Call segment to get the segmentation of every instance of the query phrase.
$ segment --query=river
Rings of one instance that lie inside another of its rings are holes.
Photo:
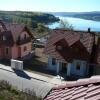
[[[100,22],[96,21],[88,20],[78,18],[66,17],[56,16],[58,17],[62,20],[67,20],[69,24],[73,24],[72,25],[75,30],[88,30],[86,29],[91,28],[91,31],[95,31],[100,32]],[[56,22],[54,23],[47,26],[52,29],[59,28],[59,22]]]

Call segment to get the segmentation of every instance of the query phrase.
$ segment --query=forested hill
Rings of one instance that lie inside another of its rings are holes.
[[[85,13],[75,14],[73,17],[81,18],[89,20],[100,21],[100,12],[87,12]]]
[[[38,12],[31,12],[17,11],[0,11],[0,18],[1,18],[6,22],[19,23],[23,24],[22,23],[27,25],[31,30],[32,31],[37,30],[41,32],[41,31],[45,31],[46,28],[45,27],[46,24],[52,23],[60,20],[58,19],[60,18],[58,18],[51,14]]]
[[[91,12],[50,12],[50,14],[52,14],[56,16],[70,17],[80,18],[85,19],[97,21],[100,21],[100,11],[93,11]]]

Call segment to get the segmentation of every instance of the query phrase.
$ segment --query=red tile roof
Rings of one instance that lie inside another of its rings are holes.
[[[79,42],[80,40],[80,42],[88,53],[91,54],[93,44],[94,40],[94,38],[92,34],[87,32],[76,31],[68,30],[55,29],[51,31],[51,35],[45,47],[45,50],[44,50],[46,54],[50,54],[51,55],[59,60],[61,60],[66,61],[62,55],[61,57],[61,55],[58,51],[57,53],[56,46],[55,44],[60,41],[61,43],[61,40],[65,40],[66,41],[66,45],[67,43],[69,48],[70,47],[77,42]],[[79,48],[78,46],[77,48]]]
[[[100,76],[92,76],[91,78],[81,79],[80,79],[76,81],[68,82],[64,83],[61,85],[54,87],[45,98],[44,100],[100,100]]]
[[[95,63],[96,61],[99,65],[100,63],[100,37],[98,40],[98,45],[96,49]]]
[[[8,43],[12,42],[12,44],[17,42],[18,38],[21,33],[21,32],[26,31],[27,31],[29,35],[33,38],[33,35],[32,34],[26,26],[27,25],[21,24],[7,23],[4,22],[0,20],[0,36],[5,35],[5,37],[8,39],[6,40],[11,42]],[[10,41],[11,39],[12,41]],[[1,44],[2,44],[2,43],[1,42]],[[10,45],[10,44],[9,43],[9,45]]]

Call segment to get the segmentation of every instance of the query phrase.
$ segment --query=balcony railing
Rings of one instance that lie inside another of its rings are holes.
[[[18,39],[17,44],[20,45],[30,42],[31,42],[31,38],[29,37],[25,38],[27,39]]]

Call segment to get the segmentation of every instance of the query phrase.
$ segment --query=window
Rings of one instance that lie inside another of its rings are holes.
[[[80,63],[77,63],[76,65],[76,69],[79,70],[80,70]]]
[[[2,37],[5,42],[6,38],[6,37],[4,36]]]
[[[75,52],[79,52],[79,48],[75,48],[75,50],[74,48]]]
[[[52,65],[56,65],[56,59],[54,58],[52,58]]]
[[[24,34],[24,39],[26,39],[26,34]]]
[[[26,48],[28,47],[24,46],[24,52],[28,49]]]
[[[6,48],[6,54],[8,54],[8,48]]]
[[[18,38],[19,42],[21,39],[20,35]]]
[[[60,51],[63,50],[62,46],[58,45],[57,47],[58,48],[56,49]]]

